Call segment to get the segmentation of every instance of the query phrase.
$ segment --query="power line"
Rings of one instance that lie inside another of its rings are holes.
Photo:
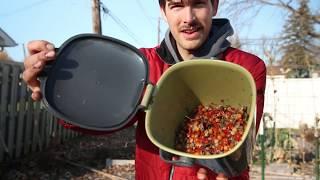
[[[158,29],[157,34],[157,44],[160,44],[160,32],[161,34],[160,21],[161,21],[159,16],[158,21],[158,26],[157,31]]]
[[[146,18],[151,26],[154,27],[156,27],[153,22],[151,17],[150,17],[145,9],[142,4],[140,0],[136,0],[136,3],[137,1],[139,7]],[[156,20],[157,20],[157,44],[161,43],[160,42],[160,36],[161,32],[160,21],[161,20],[159,16]]]
[[[136,0],[136,2],[137,2],[139,7],[146,18],[152,27],[156,27],[155,26],[152,21],[149,15],[148,14],[140,1],[141,0]]]
[[[263,38],[264,37],[260,38],[243,38],[239,40],[255,41],[260,41],[267,40],[265,41],[272,40],[281,40],[284,38],[280,37],[269,37]]]
[[[275,38],[247,38],[239,39],[239,40],[241,44],[241,45],[248,46],[259,46],[268,45],[277,46],[281,43],[279,42],[284,38],[277,37],[273,37]]]
[[[135,42],[141,46],[143,43],[137,39],[135,34],[132,32],[130,30],[120,19],[116,16],[101,2],[101,7],[104,14],[105,12],[105,14],[110,16],[114,21],[115,22],[119,25],[119,27],[123,29]]]
[[[48,2],[51,0],[47,0],[45,1],[41,0],[30,4],[16,9],[10,12],[5,13],[1,14],[0,13],[1,18],[6,17],[8,17],[16,14],[30,9],[43,4]]]

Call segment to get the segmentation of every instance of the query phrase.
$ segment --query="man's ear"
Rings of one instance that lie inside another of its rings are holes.
[[[161,7],[160,10],[161,15],[163,19],[167,22],[167,20],[164,7]]]
[[[219,0],[213,0],[213,16],[216,16],[218,9],[219,4]]]

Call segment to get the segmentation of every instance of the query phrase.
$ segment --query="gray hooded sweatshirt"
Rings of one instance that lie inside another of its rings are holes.
[[[226,39],[233,34],[233,29],[228,19],[212,19],[212,27],[207,40],[194,54],[194,58],[219,59],[219,55],[229,47],[230,47],[230,42]],[[172,64],[182,61],[182,59],[177,49],[176,43],[169,29],[166,33],[165,37],[160,46],[157,50],[158,53],[167,63]]]

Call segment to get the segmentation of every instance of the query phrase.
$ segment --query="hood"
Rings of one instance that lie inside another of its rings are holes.
[[[233,29],[228,19],[212,19],[212,27],[209,36],[208,40],[193,54],[195,59],[196,58],[215,59],[219,59],[219,55],[229,47],[230,47],[230,42],[226,38],[233,35]],[[169,30],[168,30],[163,41],[161,43],[157,50],[158,55],[168,64],[173,64],[182,61],[182,59],[177,49],[176,43]]]

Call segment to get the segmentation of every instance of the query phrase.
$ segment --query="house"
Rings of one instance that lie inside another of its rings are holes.
[[[5,31],[0,28],[0,51],[3,51],[4,47],[13,47],[17,45],[17,44]]]
[[[17,44],[5,31],[0,28],[0,60],[11,60],[11,59],[8,55],[4,50],[5,47],[13,47],[17,45]]]
[[[320,95],[319,91],[320,87],[320,78],[317,73],[313,74],[312,78],[285,78],[285,72],[278,65],[273,67],[268,67],[267,80],[265,95],[265,105],[264,112],[270,114],[275,122],[277,128],[298,128],[301,123],[306,123],[310,127],[315,125],[315,119],[320,116]]]

